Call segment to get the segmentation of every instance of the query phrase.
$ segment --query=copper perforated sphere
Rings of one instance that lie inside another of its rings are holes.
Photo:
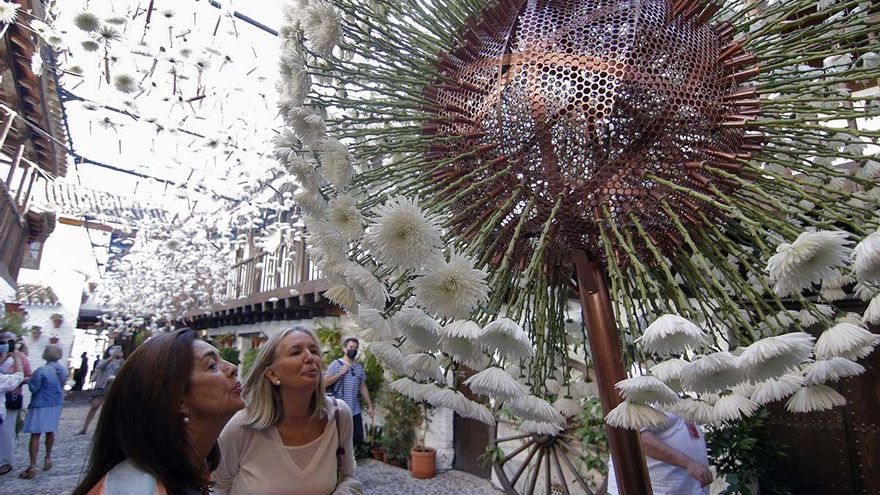
[[[671,255],[682,237],[663,207],[663,201],[676,212],[689,230],[701,222],[698,211],[713,221],[722,220],[721,213],[687,189],[715,198],[737,187],[734,178],[725,174],[742,174],[736,161],[758,147],[743,125],[759,111],[754,89],[741,85],[758,71],[747,68],[754,60],[731,41],[731,28],[706,22],[717,10],[717,5],[694,2],[669,3],[665,0],[557,0],[529,1],[501,1],[468,23],[455,50],[439,56],[440,78],[424,89],[438,118],[424,126],[424,131],[439,138],[426,154],[433,181],[481,185],[459,199],[453,209],[458,213],[454,228],[473,234],[475,225],[484,225],[499,208],[508,207],[495,233],[484,242],[498,262],[530,199],[535,201],[520,232],[516,253],[523,260],[527,259],[558,201],[562,198],[551,230],[550,254],[581,248],[598,256],[604,255],[597,223],[605,206],[623,235],[631,236],[643,255],[646,246],[631,218],[633,212],[653,243]]]

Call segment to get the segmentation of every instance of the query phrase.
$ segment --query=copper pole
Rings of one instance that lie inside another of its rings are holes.
[[[605,415],[623,400],[613,385],[627,376],[622,361],[622,355],[609,295],[603,271],[599,263],[589,259],[583,250],[572,251],[572,259],[575,265],[581,303],[584,315],[600,398]],[[606,425],[610,448],[620,495],[651,495],[652,491],[645,458],[638,432],[614,427]]]

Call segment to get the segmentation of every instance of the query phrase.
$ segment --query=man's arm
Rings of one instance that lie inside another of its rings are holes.
[[[329,387],[333,385],[347,373],[350,368],[349,364],[343,362],[340,370],[340,361],[336,360],[329,366],[327,372],[324,377],[325,386]],[[336,372],[337,368],[340,371]]]
[[[368,389],[364,380],[361,381],[360,391],[366,401],[368,409],[368,414],[372,419],[373,415],[373,407],[371,398]]]
[[[652,432],[645,430],[640,435],[645,454],[648,456],[668,464],[674,465],[684,469],[703,486],[709,485],[713,481],[713,476],[708,467],[696,461],[680,451],[664,443]]]

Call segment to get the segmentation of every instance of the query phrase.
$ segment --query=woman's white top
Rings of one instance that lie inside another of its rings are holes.
[[[339,408],[339,434],[334,415],[335,407],[333,398],[327,398],[326,405],[328,416],[326,427],[318,438],[302,446],[285,446],[276,427],[257,430],[245,424],[246,410],[239,411],[226,426],[220,436],[221,463],[212,476],[215,490],[230,495],[358,495],[363,493],[362,484],[354,478],[356,466],[352,446],[352,416],[349,407],[342,401],[336,401]],[[339,471],[340,481],[337,485],[337,450],[340,446],[345,450]]]

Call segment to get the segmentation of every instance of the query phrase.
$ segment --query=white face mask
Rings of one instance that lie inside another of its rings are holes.
[[[2,343],[4,344],[0,344],[0,354],[4,354],[8,352],[9,352],[9,347],[8,343]]]

